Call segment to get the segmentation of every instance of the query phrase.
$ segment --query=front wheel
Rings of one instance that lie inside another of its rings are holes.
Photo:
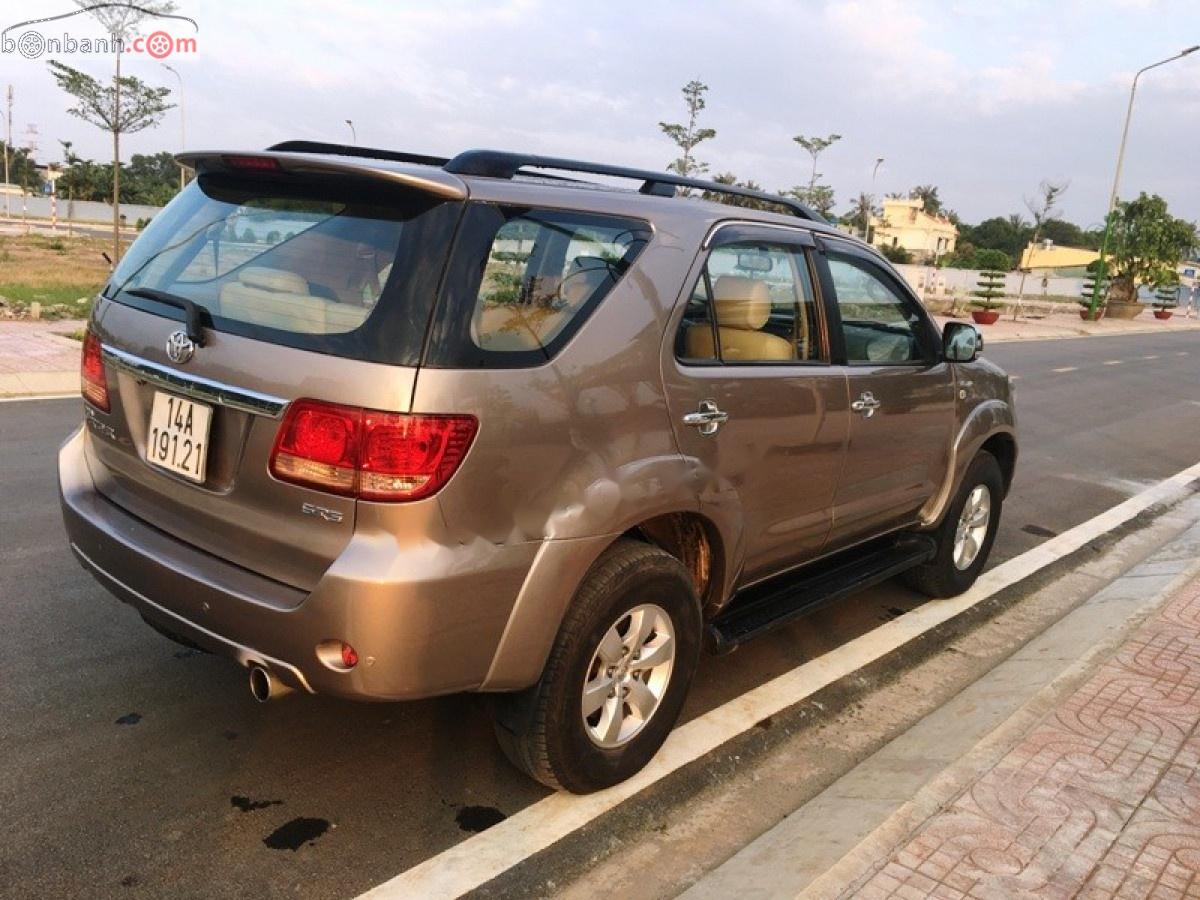
[[[913,588],[931,597],[940,598],[955,596],[964,592],[972,586],[985,565],[993,544],[1001,513],[1004,489],[1002,472],[996,458],[986,451],[980,451],[968,468],[956,494],[940,525],[933,535],[937,543],[937,553],[932,560],[905,573],[904,580]]]
[[[701,609],[688,573],[679,561],[655,546],[623,538],[607,550],[589,571],[572,602],[538,684],[526,691],[497,698],[495,730],[501,747],[516,766],[544,784],[575,793],[587,793],[616,784],[638,772],[654,756],[676,722],[697,664],[702,632]]]

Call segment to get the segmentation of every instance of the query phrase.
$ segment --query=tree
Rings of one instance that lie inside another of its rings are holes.
[[[667,168],[683,177],[694,177],[708,171],[708,164],[696,160],[694,156],[695,148],[701,143],[716,136],[716,131],[711,128],[700,128],[698,124],[699,116],[706,106],[705,95],[710,88],[698,80],[692,80],[681,89],[688,113],[687,124],[659,122],[659,126],[663,133],[674,142],[681,152],[680,156],[669,164]]]
[[[1136,200],[1120,202],[1109,216],[1110,238],[1109,301],[1136,303],[1139,284],[1156,287],[1175,279],[1177,265],[1200,241],[1195,224],[1172,216],[1168,211],[1166,200],[1157,195],[1147,195],[1142,191]]]
[[[908,194],[908,199],[918,199],[923,201],[923,208],[926,213],[936,216],[942,213],[942,202],[938,195],[938,188],[934,185],[920,185],[910,190]]]
[[[0,148],[9,153],[9,175],[10,183],[18,185],[28,193],[41,193],[43,180],[28,149],[17,147],[8,148],[4,141],[0,141]],[[4,174],[0,172],[0,179]]]
[[[120,258],[120,135],[135,133],[157,124],[172,105],[165,102],[171,91],[164,87],[150,87],[134,76],[115,76],[111,86],[105,86],[91,76],[53,60],[48,63],[58,85],[75,99],[77,105],[68,109],[69,113],[110,133],[113,140],[112,199],[113,207],[113,263]]]
[[[987,311],[994,310],[1001,305],[998,299],[1004,295],[1005,273],[997,271],[984,270],[980,274],[980,278],[977,282],[978,289],[972,292],[977,299],[971,303],[978,308]]]
[[[1011,271],[1014,265],[1012,258],[1002,251],[994,249],[977,249],[974,253],[971,267],[982,270],[989,270],[1003,272]]]
[[[994,249],[1003,251],[1012,258],[1017,259],[1027,243],[1030,230],[1020,215],[1008,217],[993,217],[983,221],[974,227],[964,226],[960,227],[959,242],[966,241],[982,249]]]
[[[894,246],[885,244],[879,248],[885,258],[894,263],[899,264],[903,264],[911,262],[911,254],[906,248],[899,246]]]
[[[860,193],[854,201],[848,214],[842,221],[864,236],[864,240],[870,240],[869,229],[873,218],[879,218],[882,214],[882,210],[875,205],[875,195]]]
[[[737,207],[754,209],[772,212],[780,212],[783,208],[780,204],[765,200],[712,191],[704,191],[701,195],[703,199],[718,202]],[[762,185],[750,180],[744,182],[737,179],[736,175],[730,171],[716,175],[713,180],[717,183],[761,192],[765,190]]]
[[[813,187],[796,186],[780,193],[794,198],[802,203],[810,209],[827,219],[831,217],[835,204],[835,197],[833,189],[829,185],[819,184]]]
[[[133,154],[127,169],[127,176],[123,183],[122,198],[124,202],[158,206],[165,206],[179,190],[178,165],[169,151],[162,151],[152,155]]]
[[[113,263],[117,262],[121,255],[120,228],[120,134],[139,131],[158,121],[169,106],[163,102],[170,92],[165,90],[157,100],[161,108],[153,120],[136,127],[127,127],[122,90],[127,86],[132,90],[135,86],[149,91],[144,84],[136,79],[127,85],[121,75],[121,62],[124,42],[128,40],[137,26],[147,18],[171,14],[177,8],[172,0],[141,0],[137,3],[95,3],[90,0],[75,0],[75,4],[95,18],[114,40],[114,76],[111,89],[111,101],[107,106],[113,127],[106,128],[113,136],[114,155],[112,173],[113,237]],[[138,96],[131,112],[149,99],[144,93]],[[105,127],[95,120],[74,110],[68,110],[89,122]],[[60,86],[67,90],[57,70],[54,75]],[[81,73],[75,73],[90,80],[98,87],[98,82]],[[52,60],[51,67],[61,65]],[[65,70],[76,72],[68,67],[62,66]]]
[[[811,176],[808,188],[810,192],[816,188],[818,180],[823,176],[817,171],[818,156],[842,138],[840,134],[830,134],[827,138],[815,137],[808,137],[801,135],[796,136],[792,139],[810,154],[812,162]]]
[[[1034,198],[1025,198],[1024,202],[1033,219],[1034,226],[1031,241],[1034,250],[1041,239],[1043,226],[1053,215],[1057,202],[1068,186],[1068,182],[1057,183],[1047,180],[1040,182],[1038,195]],[[1016,302],[1013,308],[1013,320],[1015,321],[1022,307],[1025,283],[1029,268],[1021,264],[1021,275]]]

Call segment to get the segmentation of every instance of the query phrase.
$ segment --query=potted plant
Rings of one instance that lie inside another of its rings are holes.
[[[972,302],[972,317],[975,323],[981,325],[990,325],[995,323],[999,318],[1002,305],[997,298],[1003,296],[1005,273],[992,270],[987,270],[980,273],[980,278],[977,283],[978,289],[972,293],[977,299]]]
[[[1157,288],[1153,305],[1155,318],[1161,320],[1167,320],[1171,318],[1173,309],[1177,306],[1178,287],[1176,283],[1167,282],[1162,284]]]
[[[1099,259],[1088,265],[1083,281],[1082,296],[1078,302],[1080,306],[1080,318],[1086,321],[1097,321],[1104,317],[1105,309],[1105,295],[1108,283],[1107,277],[1097,284],[1099,269]],[[1098,298],[1093,315],[1093,300],[1096,296]]]
[[[1197,242],[1196,225],[1170,215],[1165,200],[1158,196],[1141,193],[1136,200],[1119,203],[1107,220],[1110,237],[1109,267],[1112,278],[1108,293],[1108,316],[1119,318],[1135,318],[1146,308],[1139,299],[1139,287],[1145,285],[1155,286],[1174,279],[1177,263]]]

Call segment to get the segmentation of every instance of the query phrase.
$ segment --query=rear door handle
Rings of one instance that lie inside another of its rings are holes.
[[[872,417],[877,410],[881,408],[881,402],[875,398],[872,392],[866,391],[861,394],[860,397],[851,403],[851,409],[863,415],[863,417],[868,419]]]
[[[686,425],[697,428],[701,435],[710,436],[716,433],[722,425],[728,421],[729,415],[719,408],[714,400],[704,400],[699,403],[699,408],[697,412],[687,413],[682,418],[682,422]]]

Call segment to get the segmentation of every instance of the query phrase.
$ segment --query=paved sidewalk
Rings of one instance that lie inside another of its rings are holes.
[[[84,326],[85,322],[70,320],[51,321],[0,321],[0,397],[71,393],[79,391],[79,369],[81,343],[64,335]]]
[[[1200,579],[1180,590],[1083,685],[953,803],[930,820],[866,882],[845,892],[844,897],[876,898],[1153,897],[1200,897]]]
[[[1167,334],[1200,330],[1200,317],[1184,318],[1181,313],[1168,320],[1157,320],[1148,309],[1133,320],[1102,319],[1098,322],[1085,322],[1073,311],[1038,319],[1024,318],[1014,322],[1007,315],[993,325],[978,326],[985,339],[985,353],[987,343],[1075,338],[1094,336],[1121,336],[1134,334],[1157,333]],[[949,321],[971,322],[970,318],[952,320],[943,316],[934,316],[940,326]]]

